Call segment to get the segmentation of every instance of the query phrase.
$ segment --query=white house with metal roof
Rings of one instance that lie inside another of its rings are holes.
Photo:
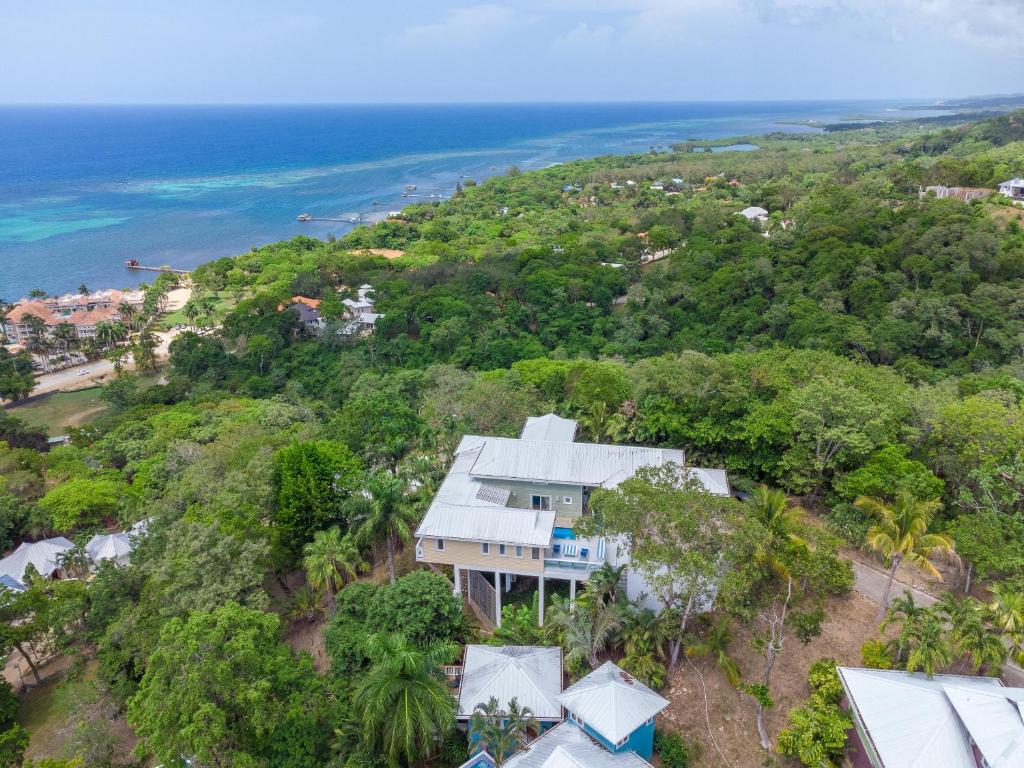
[[[1017,177],[1009,180],[1000,184],[999,189],[1000,194],[1015,201],[1024,201],[1024,178]]]
[[[51,578],[58,575],[61,568],[61,555],[74,548],[73,543],[64,537],[55,537],[35,542],[24,542],[10,555],[0,560],[0,576],[7,577],[10,581],[22,588],[18,591],[23,591],[25,586],[25,572],[30,563],[38,573],[42,578]]]
[[[628,556],[613,542],[600,537],[578,538],[572,528],[577,519],[590,514],[589,497],[596,488],[615,488],[641,468],[673,464],[685,468],[685,473],[715,495],[731,494],[725,470],[686,467],[686,456],[681,450],[575,442],[576,422],[552,414],[528,419],[519,438],[465,435],[456,450],[453,463],[417,531],[416,560],[453,566],[456,591],[461,594],[463,572],[469,572],[471,600],[500,626],[502,595],[519,576],[538,579],[539,622],[543,623],[545,579],[568,580],[572,599],[578,583],[605,564],[628,565]],[[627,568],[626,592],[631,599],[651,591],[638,574]],[[492,584],[489,588],[480,578],[483,573]]]
[[[1024,688],[1007,688],[996,678],[953,675],[936,675],[930,678],[922,674],[898,671],[839,667],[838,672],[854,719],[857,737],[866,758],[874,768],[1018,768],[1024,765]]]
[[[558,698],[561,692],[562,670],[562,651],[560,647],[520,646],[466,645],[458,694],[458,721],[470,720],[477,705],[487,703],[493,696],[503,711],[508,711],[510,701],[514,698],[521,707],[528,707],[543,729],[563,720],[562,708]]]

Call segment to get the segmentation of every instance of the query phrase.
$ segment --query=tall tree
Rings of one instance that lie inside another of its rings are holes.
[[[396,578],[395,553],[399,542],[405,543],[410,539],[412,529],[418,520],[419,514],[407,490],[407,483],[405,479],[381,470],[367,476],[361,492],[353,496],[348,505],[351,517],[358,526],[358,539],[366,545],[385,543],[390,583],[394,583]]]
[[[953,540],[948,535],[928,532],[931,522],[940,505],[938,501],[919,501],[906,491],[900,491],[891,506],[878,498],[858,497],[854,503],[857,508],[875,517],[877,521],[868,531],[866,541],[868,546],[885,558],[889,567],[889,574],[878,617],[880,621],[888,610],[889,597],[895,574],[901,563],[907,562],[941,580],[941,574],[931,560],[939,556],[956,561],[956,555]]]
[[[457,654],[457,646],[449,642],[440,642],[423,649],[408,643],[402,634],[381,634],[372,635],[366,646],[373,666],[356,687],[353,697],[353,706],[360,724],[364,743],[377,749],[395,763],[403,760],[410,764],[429,756],[454,725],[455,703],[441,670],[441,665],[450,662]]]
[[[487,751],[499,767],[504,763],[508,755],[512,754],[527,743],[529,730],[540,732],[540,725],[529,707],[520,705],[516,696],[509,700],[507,709],[501,707],[496,697],[491,697],[486,703],[480,702],[475,706],[469,722],[468,729],[471,749],[475,746]]]

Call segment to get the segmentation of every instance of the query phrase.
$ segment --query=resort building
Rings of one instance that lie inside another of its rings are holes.
[[[658,713],[668,705],[668,701],[611,662],[607,662],[557,696],[557,700],[569,714],[568,719],[548,729],[504,762],[505,768],[649,768],[653,750],[654,721]],[[495,760],[484,751],[473,756],[462,768],[495,768]]]
[[[500,626],[502,597],[519,578],[536,579],[539,595],[538,622],[543,623],[546,581],[554,579],[569,583],[570,598],[574,600],[577,586],[606,563],[616,566],[628,563],[628,553],[604,537],[578,538],[573,529],[575,521],[590,514],[589,497],[596,488],[614,488],[641,468],[673,464],[686,468],[686,456],[681,450],[575,442],[576,422],[552,414],[528,419],[519,438],[463,436],[450,469],[417,531],[416,560],[453,566],[456,593],[461,594],[464,576],[468,581],[468,598],[482,615]],[[731,494],[725,470],[687,467],[685,472],[711,493],[724,496]],[[630,600],[652,592],[642,577],[627,567],[625,587]]]
[[[1024,202],[1024,178],[1015,178],[999,184],[999,191],[1000,194],[1011,199],[1016,202]]]
[[[858,766],[868,765],[874,768],[1006,768],[1024,766],[1024,688],[1007,688],[996,678],[937,674],[930,678],[922,674],[899,671],[840,667],[838,671],[855,725],[855,734],[850,738],[858,752],[853,762]]]
[[[122,291],[109,289],[86,294],[69,294],[62,296],[20,300],[7,312],[2,324],[2,331],[11,344],[24,344],[31,337],[33,330],[40,322],[50,334],[56,326],[66,323],[75,329],[77,338],[82,339],[94,338],[98,324],[122,321],[122,306],[127,305],[138,311],[144,303],[144,293],[140,291]]]

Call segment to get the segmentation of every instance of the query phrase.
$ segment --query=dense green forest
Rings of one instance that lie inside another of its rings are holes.
[[[482,637],[444,577],[411,564],[407,544],[463,433],[517,435],[526,416],[552,411],[578,420],[585,440],[683,448],[692,464],[727,468],[743,503],[642,476],[594,499],[605,531],[630,538],[638,557],[659,558],[635,526],[637,504],[656,512],[666,531],[696,531],[713,514],[715,535],[692,545],[696,578],[725,556],[735,563],[708,622],[623,605],[614,572],[592,580],[578,612],[556,599],[541,630],[528,607],[507,606],[504,627],[487,641],[563,645],[574,677],[610,656],[657,688],[679,671],[681,652],[712,657],[759,717],[772,708],[772,645],[762,616],[784,603],[798,643],[819,636],[832,598],[849,592],[853,578],[841,548],[875,550],[884,566],[958,559],[973,577],[972,595],[912,613],[895,599],[889,617],[900,636],[863,636],[865,665],[994,674],[1024,650],[1024,212],[995,195],[970,203],[918,194],[931,184],[989,186],[1024,172],[1024,112],[939,130],[914,123],[831,133],[757,136],[754,151],[714,151],[692,142],[647,155],[596,158],[463,184],[449,202],[407,207],[401,216],[326,243],[303,237],[209,263],[192,273],[193,291],[231,304],[217,330],[183,333],[172,343],[165,384],[144,387],[129,373],[104,388],[105,415],[73,431],[71,444],[46,451],[43,436],[6,414],[0,426],[0,539],[7,550],[25,539],[60,534],[82,543],[95,531],[148,521],[129,567],[102,567],[90,581],[34,581],[25,593],[2,592],[5,649],[36,658],[43,646],[77,660],[69,679],[67,765],[124,764],[110,721],[123,717],[137,737],[136,758],[166,765],[191,757],[201,766],[459,765],[467,756],[467,741],[437,697],[438,665],[454,658],[456,644]],[[812,667],[807,702],[766,746],[806,765],[828,765],[844,747],[833,664]],[[372,285],[380,318],[370,337],[339,336],[342,301],[364,282]],[[742,679],[729,665],[730,631],[750,632],[767,668],[763,679]],[[327,331],[312,338],[280,303],[295,294],[321,299]],[[691,734],[659,733],[662,766],[696,764]],[[0,740],[0,765],[20,765],[29,734],[10,715]],[[321,636],[329,664],[319,665],[287,641],[308,625]],[[0,353],[0,379],[30,375],[24,358]],[[735,214],[749,205],[770,211],[762,225]],[[916,521],[908,550],[893,545],[907,520]],[[920,631],[929,622],[953,626],[952,639]],[[415,703],[413,714],[393,715],[400,695]],[[602,621],[610,628],[599,643],[592,628]],[[395,249],[396,259],[363,249]]]

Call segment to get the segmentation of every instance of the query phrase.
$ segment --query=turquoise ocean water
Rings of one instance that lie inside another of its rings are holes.
[[[318,237],[346,232],[350,223],[296,222],[296,214],[342,218],[396,209],[421,198],[402,198],[405,185],[417,185],[416,194],[448,194],[461,176],[480,180],[515,165],[526,170],[581,157],[642,151],[689,138],[709,139],[782,130],[813,130],[788,123],[801,120],[835,121],[848,114],[890,116],[895,104],[871,102],[775,103],[573,104],[244,107],[0,107],[0,297],[13,301],[34,288],[61,293],[85,283],[91,288],[134,286],[142,277],[123,268],[125,259],[183,268],[302,233]]]

